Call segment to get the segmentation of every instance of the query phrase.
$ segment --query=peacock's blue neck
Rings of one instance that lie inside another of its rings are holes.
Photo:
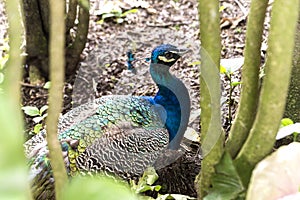
[[[165,120],[166,120],[165,124],[167,129],[168,129],[170,136],[170,141],[172,141],[175,137],[178,131],[180,123],[181,115],[180,103],[179,102],[175,94],[168,88],[162,85],[158,85],[159,90],[158,92],[154,98],[154,102],[157,104],[162,105],[165,110],[167,115]]]
[[[190,113],[190,100],[188,91],[184,84],[178,79],[172,75],[168,71],[169,67],[157,64],[151,63],[150,67],[150,71],[152,78],[157,85],[159,89],[156,95],[153,99],[155,104],[160,104],[164,109],[167,116],[160,116],[165,119],[165,125],[170,135],[170,140],[169,149],[178,149],[183,136],[188,124]]]

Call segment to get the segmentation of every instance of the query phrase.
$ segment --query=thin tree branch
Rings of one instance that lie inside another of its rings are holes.
[[[69,32],[70,30],[74,25],[76,17],[77,11],[78,0],[69,0],[68,7],[67,17],[66,26],[66,32]]]
[[[89,8],[84,7],[83,5],[80,4],[78,21],[79,21],[75,40],[72,45],[68,47],[67,52],[67,75],[71,74],[69,73],[74,73],[75,70],[79,61],[80,55],[83,50],[85,46],[88,32],[89,24]],[[89,3],[89,0],[86,1]]]
[[[62,154],[61,146],[58,140],[57,134],[57,125],[60,111],[61,113],[63,94],[64,71],[65,63],[64,51],[65,45],[65,20],[60,20],[65,18],[65,2],[60,0],[50,0],[50,15],[51,19],[50,28],[50,72],[51,86],[49,92],[49,103],[48,116],[46,121],[47,127],[47,140],[49,149],[50,159],[51,164],[55,181],[55,185],[56,199],[59,200],[62,198],[62,194],[65,185],[67,181],[67,176]]]
[[[8,33],[10,37],[9,38],[9,43],[10,47],[9,52],[9,58],[7,62],[6,72],[4,82],[4,87],[7,88],[7,93],[8,97],[12,99],[14,105],[19,105],[20,100],[21,96],[20,90],[20,86],[18,83],[20,82],[21,78],[22,71],[20,69],[22,66],[21,50],[21,46],[23,30],[21,24],[22,19],[21,18],[21,13],[17,10],[13,10],[16,9],[16,5],[20,5],[19,0],[13,0],[15,5],[12,5],[12,3],[6,3],[7,14],[9,25]],[[17,84],[11,84],[15,82]]]
[[[242,69],[242,90],[240,103],[236,118],[234,122],[230,132],[228,141],[226,144],[226,150],[230,153],[233,158],[235,157],[242,146],[248,135],[253,123],[255,117],[259,92],[259,70],[261,63],[261,53],[260,53],[264,23],[265,15],[268,4],[268,0],[252,0],[251,5],[250,12],[247,24],[246,42],[245,53],[245,58],[244,65]]]

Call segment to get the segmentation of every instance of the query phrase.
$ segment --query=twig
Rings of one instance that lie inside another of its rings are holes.
[[[151,27],[155,27],[166,28],[172,26],[186,25],[190,25],[190,23],[186,22],[181,22],[177,23],[172,23],[158,24],[153,24],[147,23],[147,26]]]
[[[245,16],[249,15],[248,14],[248,11],[247,10],[242,4],[239,0],[235,0],[235,2],[239,7]]]
[[[33,85],[28,83],[20,82],[21,85],[26,87],[37,88],[43,88],[43,86],[41,85]]]

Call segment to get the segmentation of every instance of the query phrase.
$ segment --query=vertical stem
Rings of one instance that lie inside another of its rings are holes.
[[[252,170],[256,164],[269,154],[273,147],[282,116],[284,111],[287,93],[290,80],[292,65],[292,58],[294,43],[294,39],[296,27],[296,23],[298,18],[298,12],[299,0],[276,0],[273,5],[270,32],[268,42],[267,60],[265,70],[265,74],[258,106],[257,114],[248,138],[241,149],[235,161],[236,165],[245,187],[249,182]]]
[[[230,153],[233,158],[235,157],[245,141],[246,140],[253,123],[255,116],[257,105],[259,90],[259,70],[261,63],[261,55],[260,53],[264,23],[266,9],[268,4],[268,0],[252,0],[251,3],[249,16],[247,24],[246,40],[245,53],[245,60],[244,65],[242,69],[242,89],[238,111],[234,122],[229,135],[229,138],[226,144],[226,150]]]
[[[5,67],[5,73],[3,86],[1,86],[3,90],[0,96],[0,127],[1,131],[0,136],[0,183],[1,187],[0,191],[1,195],[1,199],[30,199],[29,185],[28,184],[27,170],[23,148],[23,121],[20,107],[21,103],[20,85],[22,65],[21,48],[22,36],[24,33],[22,26],[22,21],[20,8],[22,8],[20,0],[11,0],[7,1],[4,1],[9,26],[8,30],[9,42],[9,59]]]
[[[289,118],[293,120],[295,122],[300,122],[300,71],[300,15],[298,18],[298,22],[296,32],[295,44],[293,58],[293,62],[292,75],[288,94],[286,107],[284,116]],[[300,8],[299,11],[300,13]]]
[[[49,93],[49,103],[48,116],[46,121],[47,125],[47,140],[49,148],[50,160],[55,180],[56,199],[58,200],[61,199],[63,190],[65,185],[67,181],[67,176],[65,167],[63,159],[61,147],[57,137],[57,125],[60,111],[61,113],[63,94],[64,71],[65,63],[64,53],[65,43],[65,16],[64,14],[65,2],[60,0],[51,0],[50,3],[50,46],[49,53],[50,51],[50,71],[51,87]]]
[[[21,79],[22,72],[21,69],[22,65],[21,50],[21,46],[22,38],[21,38],[23,30],[21,24],[22,19],[21,18],[21,14],[18,10],[16,5],[20,5],[19,0],[13,0],[15,4],[10,3],[6,3],[6,8],[8,15],[7,14],[9,25],[8,33],[9,35],[9,43],[10,47],[9,52],[9,59],[7,62],[6,72],[4,82],[4,87],[8,89],[6,92],[13,102],[14,105],[19,105],[20,101],[21,96],[20,91],[20,87],[19,83]],[[17,110],[21,108],[18,106]]]
[[[230,114],[228,114],[230,126],[231,126],[232,122],[232,110],[231,112],[232,105],[231,107],[232,101],[232,94],[233,90],[232,83],[232,77],[231,73],[227,76],[229,77],[230,89],[229,97],[229,101],[228,110],[229,108],[228,113]]]
[[[224,136],[222,133],[220,111],[220,97],[221,93],[219,72],[220,66],[220,54],[221,50],[219,16],[219,1],[215,0],[199,0],[200,31],[201,35],[201,69],[200,84],[201,96],[200,100],[201,112],[201,140],[203,156],[202,167],[200,174],[197,178],[198,188],[198,194],[200,199],[204,197],[207,194],[211,184],[211,178],[214,173],[214,165],[218,163],[223,153],[223,144]]]

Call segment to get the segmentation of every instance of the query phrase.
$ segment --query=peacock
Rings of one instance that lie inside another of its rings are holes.
[[[150,73],[159,90],[154,97],[146,96],[136,96],[114,95],[104,96],[79,106],[70,111],[61,117],[58,125],[59,139],[63,151],[67,172],[70,177],[80,174],[90,174],[102,172],[108,175],[117,175],[125,180],[133,179],[140,176],[147,167],[153,165],[158,157],[167,149],[172,150],[176,150],[180,147],[180,143],[186,130],[188,124],[190,112],[190,99],[188,91],[184,84],[177,78],[169,72],[170,67],[183,55],[190,50],[178,47],[168,44],[163,44],[158,46],[152,51],[150,61]],[[48,152],[46,138],[46,131],[42,130],[41,132],[30,139],[24,145],[30,168],[30,178],[34,199],[54,199],[54,180],[51,171],[51,167],[48,156]]]

